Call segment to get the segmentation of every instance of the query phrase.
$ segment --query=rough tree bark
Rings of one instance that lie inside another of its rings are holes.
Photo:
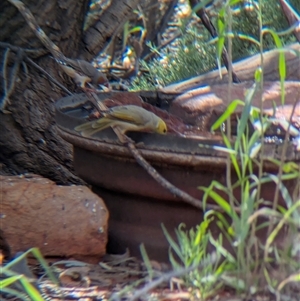
[[[10,102],[6,107],[9,113],[0,112],[0,173],[5,174],[15,174],[31,172],[44,176],[60,184],[81,183],[80,179],[75,175],[72,166],[72,147],[58,136],[55,125],[54,114],[54,102],[67,94],[46,78],[41,72],[23,60],[16,78],[14,89],[10,97]],[[111,36],[118,28],[119,24],[128,18],[137,4],[139,0],[113,0],[108,10],[108,14],[83,33],[84,20],[89,6],[89,0],[43,0],[39,1],[25,0],[23,2],[32,12],[40,26],[54,43],[61,49],[65,56],[72,58],[82,58],[90,61],[106,44]],[[63,84],[71,91],[80,92],[72,81],[65,75],[61,71],[29,27],[17,9],[7,1],[0,1],[0,15],[1,41],[22,48],[40,50],[34,53],[25,52],[19,54],[29,57],[52,76]],[[4,95],[4,84],[10,83],[13,65],[17,58],[16,53],[3,47],[3,42],[0,51],[1,70],[0,81],[0,101]]]

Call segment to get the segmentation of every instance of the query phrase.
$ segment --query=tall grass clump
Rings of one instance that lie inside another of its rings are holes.
[[[223,114],[212,127],[212,132],[221,128],[224,146],[217,149],[227,153],[226,183],[214,181],[207,187],[199,187],[204,193],[203,202],[213,201],[220,206],[220,211],[213,210],[205,212],[204,221],[195,229],[185,230],[182,225],[176,230],[177,243],[163,227],[166,238],[170,245],[170,261],[175,270],[179,266],[187,267],[193,262],[209,256],[208,244],[213,245],[222,259],[218,265],[211,266],[209,271],[197,270],[187,275],[184,279],[187,286],[193,286],[204,292],[201,297],[208,295],[216,288],[225,285],[234,288],[237,292],[251,294],[268,291],[275,295],[277,299],[290,297],[293,292],[292,284],[300,283],[300,198],[299,187],[300,179],[299,164],[287,161],[287,151],[291,144],[291,134],[300,136],[300,132],[290,122],[268,117],[263,114],[263,99],[259,107],[254,107],[252,103],[255,95],[262,95],[264,83],[263,62],[253,75],[254,84],[247,92],[243,100],[237,99],[232,101]],[[219,11],[217,22],[219,36],[216,40],[217,61],[220,63],[222,50],[226,43],[229,52],[235,47],[232,38],[241,37],[261,52],[262,61],[266,43],[278,50],[278,71],[281,88],[281,104],[285,105],[285,92],[286,70],[284,42],[288,40],[284,34],[264,25],[264,12],[267,8],[265,1],[250,1],[253,16],[258,27],[256,34],[251,36],[243,33],[233,35],[234,18],[237,8],[245,5],[245,1],[226,1]],[[281,152],[278,158],[271,158],[265,155],[266,143],[266,131],[273,124],[283,125],[286,130],[286,134],[281,146]],[[262,192],[264,184],[273,183],[274,191],[272,199],[264,199]],[[208,224],[212,219],[220,229],[220,237],[214,237],[209,230]],[[231,118],[237,118],[236,136],[231,133]],[[231,249],[224,249],[224,240],[228,241]],[[236,114],[236,108],[242,106],[242,114]],[[268,172],[266,167],[271,165],[274,171]],[[210,280],[215,280],[207,287],[208,274]],[[294,190],[288,189],[286,185],[294,186]],[[300,53],[295,51],[294,54],[300,58]],[[280,203],[279,199],[283,200],[284,204]],[[229,53],[229,58],[234,57]]]

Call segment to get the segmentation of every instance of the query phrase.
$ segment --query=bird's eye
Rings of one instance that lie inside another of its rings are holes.
[[[165,133],[168,131],[165,129],[162,131]]]

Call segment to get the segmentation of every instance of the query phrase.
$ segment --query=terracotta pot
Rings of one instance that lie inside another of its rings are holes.
[[[109,252],[122,252],[129,246],[132,255],[139,255],[139,246],[143,241],[150,256],[159,260],[167,260],[168,245],[160,227],[162,222],[171,232],[182,222],[186,224],[188,228],[200,223],[203,215],[202,211],[187,204],[175,197],[154,180],[150,176],[143,168],[136,163],[126,146],[120,143],[111,129],[104,130],[96,134],[91,138],[85,138],[73,130],[87,116],[87,112],[81,108],[87,100],[85,95],[76,95],[76,97],[67,97],[57,101],[56,108],[58,130],[60,135],[74,146],[74,167],[79,176],[92,186],[94,191],[104,199],[110,213],[109,228]],[[164,136],[156,134],[138,133],[129,133],[129,137],[133,139],[142,156],[164,177],[174,185],[200,200],[204,193],[197,187],[210,185],[211,181],[215,180],[226,185],[226,156],[224,152],[199,147],[199,143],[211,145],[222,145],[219,137],[185,138],[172,134]],[[269,183],[262,186],[261,196],[266,200],[273,200],[275,188],[274,183]],[[279,157],[283,145],[265,144],[265,156]],[[290,144],[287,152],[291,160],[299,161],[300,156]],[[265,164],[264,172],[277,173],[277,168],[270,164]],[[163,96],[154,94],[149,99],[156,103],[164,102]],[[296,181],[289,181],[285,183],[290,193],[296,188]],[[216,226],[212,226],[212,231],[217,235],[219,231]],[[286,206],[281,196],[279,200],[281,205]],[[238,190],[234,193],[239,200]],[[106,95],[98,96],[103,99]],[[232,173],[233,181],[235,177]]]

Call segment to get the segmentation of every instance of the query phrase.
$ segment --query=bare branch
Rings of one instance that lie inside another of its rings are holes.
[[[196,15],[200,18],[203,24],[213,38],[215,38],[219,35],[217,35],[217,31],[213,24],[206,13],[205,9],[203,8],[202,8],[197,11],[196,10]],[[222,59],[226,68],[228,71],[232,70],[232,79],[234,83],[239,83],[241,82],[234,71],[233,72],[232,63],[228,57],[228,53],[225,47],[223,47],[222,52]],[[196,6],[199,2],[198,0],[190,0],[190,4],[192,8]]]
[[[44,49],[37,49],[21,48],[17,46],[15,46],[9,43],[4,42],[0,42],[0,47],[3,48],[8,48],[16,52],[20,49],[21,49],[24,53],[29,54],[36,56],[38,56],[45,55],[48,51]]]
[[[207,204],[204,206],[203,202],[193,197],[187,193],[178,188],[172,184],[163,177],[142,157],[132,142],[127,142],[126,144],[131,153],[139,165],[143,167],[153,179],[166,189],[171,193],[180,199],[193,206],[200,209],[218,210],[218,212],[221,208],[217,205],[209,204]],[[235,208],[233,209],[239,210],[239,208]]]
[[[65,58],[58,46],[53,43],[48,37],[38,24],[35,19],[31,12],[25,6],[21,1],[17,0],[7,0],[16,7],[23,16],[26,21],[28,25],[34,32],[40,41],[55,58],[60,60],[64,60]]]
[[[19,48],[17,52],[17,56],[14,60],[14,63],[11,74],[9,80],[8,79],[7,69],[8,59],[10,50],[8,47],[4,54],[3,65],[2,74],[3,72],[3,87],[4,93],[3,97],[0,102],[0,110],[4,109],[6,105],[6,103],[10,103],[9,97],[13,91],[15,85],[16,79],[23,56],[23,51]]]
[[[64,86],[60,83],[47,72],[37,64],[29,58],[27,57],[25,57],[25,61],[26,61],[42,73],[50,80],[65,92],[70,95],[74,94],[71,92]]]
[[[215,210],[222,211],[222,207],[221,209],[220,206],[212,204],[203,204],[203,202],[193,197],[187,193],[178,188],[172,184],[158,173],[156,169],[151,166],[142,156],[136,148],[133,140],[123,133],[118,126],[113,126],[112,128],[117,136],[120,142],[126,146],[127,146],[129,150],[138,164],[158,183],[172,194],[187,203],[197,208],[204,210]],[[97,101],[97,95],[88,95],[93,104],[95,104],[97,108],[100,113],[108,109],[103,103]],[[234,207],[232,209],[237,212],[240,212],[240,208]],[[101,108],[97,103],[101,104]]]

